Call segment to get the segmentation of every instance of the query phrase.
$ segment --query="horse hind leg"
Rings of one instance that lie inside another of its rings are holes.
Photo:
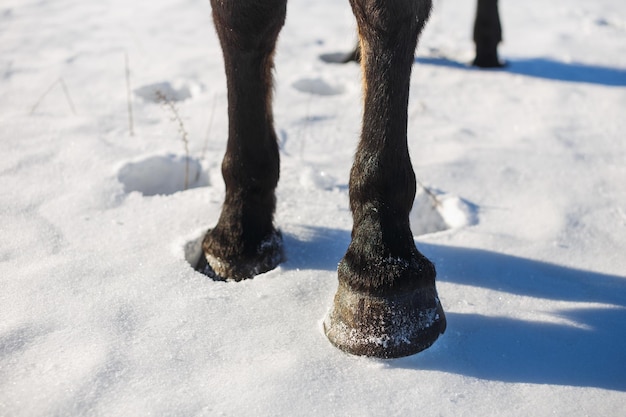
[[[476,17],[474,27],[474,40],[476,48],[476,55],[472,65],[484,68],[498,68],[503,66],[498,57],[498,46],[502,39],[502,32],[498,7],[498,0],[477,0],[477,4]]]
[[[473,37],[475,45],[475,58],[471,64],[475,66],[485,68],[498,68],[505,65],[499,60],[498,53],[498,46],[502,39],[502,32],[498,7],[498,0],[477,0],[477,6],[473,32]],[[357,44],[354,49],[345,56],[341,62],[346,63],[355,61],[359,63],[361,53],[359,44]]]
[[[286,11],[286,0],[211,0],[214,23],[222,47],[227,83],[229,129],[227,147],[222,164],[222,172],[225,185],[225,198],[217,225],[207,232],[203,241],[203,256],[197,268],[215,279],[230,279],[238,281],[273,269],[283,260],[282,237],[273,224],[275,205],[275,190],[279,177],[279,155],[271,107],[273,55],[278,35],[284,23]]]
[[[361,60],[364,76],[364,108],[361,137],[350,176],[350,202],[353,218],[352,240],[338,268],[339,285],[332,308],[324,322],[325,333],[331,342],[341,349],[353,354],[388,358],[414,354],[430,346],[446,328],[446,319],[435,289],[435,267],[417,250],[409,225],[409,216],[416,190],[416,183],[408,152],[407,137],[407,112],[410,76],[417,40],[431,8],[431,0],[349,0],[357,20],[362,54]]]

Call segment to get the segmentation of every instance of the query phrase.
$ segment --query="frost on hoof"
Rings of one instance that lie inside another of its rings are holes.
[[[274,231],[271,235],[261,242],[257,248],[256,253],[252,256],[240,256],[229,259],[223,259],[206,252],[201,256],[195,268],[198,271],[217,281],[239,281],[252,278],[257,275],[267,272],[277,267],[280,263],[284,261],[283,242],[281,231]]]
[[[446,320],[435,287],[418,288],[402,294],[376,296],[355,291],[340,281],[333,306],[324,323],[324,330],[331,343],[346,352],[357,355],[384,358],[395,358],[415,354],[431,346],[446,329]]]

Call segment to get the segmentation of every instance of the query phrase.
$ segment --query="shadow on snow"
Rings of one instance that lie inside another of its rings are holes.
[[[427,369],[454,373],[489,380],[516,383],[529,383],[589,387],[626,391],[626,277],[614,276],[556,265],[483,250],[418,243],[419,249],[437,265],[438,281],[473,286],[528,297],[556,301],[605,304],[578,308],[546,309],[546,313],[561,319],[560,323],[522,320],[517,318],[488,316],[491,307],[487,304],[482,307],[486,314],[470,314],[447,312],[448,328],[445,335],[430,349],[418,355],[386,362],[389,366],[422,370]],[[300,269],[335,270],[350,240],[350,231],[305,226],[296,236],[285,233],[288,261],[282,266],[287,269]]]
[[[514,74],[559,81],[596,84],[600,85],[614,87],[622,87],[626,86],[626,69],[613,68],[577,63],[568,63],[556,61],[548,58],[525,58],[507,60],[505,67],[494,71],[502,71]],[[480,71],[478,69],[459,62],[442,57],[418,57],[415,62],[426,65],[432,65],[460,69]]]
[[[299,226],[298,237],[283,231],[283,237],[287,260],[281,267],[290,270],[306,269],[334,271],[347,248],[350,242],[350,231],[323,227]]]
[[[399,360],[393,366],[438,370],[496,381],[592,387],[626,391],[626,301],[626,277],[614,276],[556,265],[482,250],[421,244],[420,249],[437,265],[440,281],[480,287],[522,296],[558,301],[605,304],[575,308],[551,309],[546,312],[570,323],[556,323],[529,321],[508,317],[496,317],[479,314],[448,313],[448,330],[437,346],[421,355]],[[489,312],[489,305],[484,305],[485,314]]]

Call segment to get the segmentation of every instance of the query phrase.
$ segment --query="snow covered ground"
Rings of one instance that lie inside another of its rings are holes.
[[[430,350],[399,360],[378,360],[348,356],[330,345],[319,328],[337,287],[335,267],[348,245],[351,224],[346,184],[361,121],[359,66],[324,64],[318,56],[347,50],[355,43],[354,23],[346,0],[291,0],[276,59],[275,114],[283,161],[276,222],[285,235],[288,260],[276,270],[242,283],[214,283],[191,269],[203,231],[216,222],[224,192],[219,170],[227,133],[225,86],[220,52],[206,0],[2,0],[0,14],[0,416],[413,416],[615,416],[623,414],[626,404],[626,4],[623,0],[500,1],[506,41],[500,50],[510,67],[495,71],[478,71],[463,64],[472,58],[471,30],[474,1],[439,0],[421,40],[414,68],[409,113],[409,141],[417,178],[439,197],[437,206],[426,192],[418,195],[412,219],[418,247],[437,264],[439,293],[448,316],[448,330]],[[129,131],[126,68],[130,72],[134,136]],[[158,89],[175,109],[154,99]]]

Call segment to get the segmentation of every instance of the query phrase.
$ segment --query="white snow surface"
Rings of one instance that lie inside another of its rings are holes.
[[[437,265],[439,294],[448,318],[448,330],[429,350],[403,359],[381,360],[350,356],[331,346],[320,329],[337,287],[336,267],[349,242],[348,174],[360,131],[361,87],[359,66],[327,64],[318,57],[351,49],[355,40],[355,23],[346,0],[291,0],[276,54],[275,115],[282,165],[275,224],[283,231],[288,260],[275,270],[241,283],[214,282],[193,270],[189,263],[198,253],[198,241],[218,217],[224,192],[219,168],[227,137],[226,94],[221,55],[207,0],[2,0],[0,14],[0,416],[549,416],[618,416],[626,410],[626,3],[622,0],[500,1],[505,39],[500,52],[510,66],[502,70],[476,70],[466,65],[474,53],[471,38],[474,1],[438,0],[416,53],[409,107],[409,147],[417,178],[431,193],[419,192],[411,218],[418,248]],[[150,98],[150,90],[165,87],[183,124],[182,130],[171,108]],[[186,161],[190,161],[193,184],[182,186]],[[134,136],[130,134],[127,91],[131,92]]]

